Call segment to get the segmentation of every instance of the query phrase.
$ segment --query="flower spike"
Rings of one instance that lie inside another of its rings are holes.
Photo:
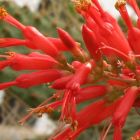
[[[24,54],[9,52],[6,54],[0,54],[0,69],[3,73],[5,67],[9,66],[12,70],[19,71],[25,70],[29,72],[21,75],[9,82],[0,83],[0,89],[4,89],[12,86],[16,86],[22,88],[30,88],[30,87],[42,84],[48,84],[50,88],[57,91],[53,95],[38,106],[30,110],[29,114],[24,117],[20,122],[22,124],[30,118],[34,113],[40,116],[44,113],[51,113],[55,110],[60,109],[60,116],[59,121],[64,124],[60,128],[51,139],[55,140],[64,140],[69,139],[74,140],[83,131],[91,126],[99,124],[103,121],[109,120],[108,127],[102,131],[101,140],[106,140],[110,128],[114,127],[114,135],[113,140],[122,140],[122,129],[125,124],[126,119],[131,108],[136,108],[140,107],[140,61],[140,14],[139,9],[135,0],[117,0],[116,7],[124,20],[128,28],[128,38],[125,36],[116,20],[107,12],[102,8],[98,0],[72,0],[77,10],[84,18],[85,22],[82,28],[82,34],[86,49],[73,39],[69,33],[60,28],[57,29],[59,37],[58,38],[46,37],[33,26],[25,26],[9,14],[4,8],[0,8],[0,19],[14,26],[22,32],[24,39],[12,38],[0,38],[0,48],[23,45],[29,48],[34,49],[32,53],[28,54]],[[137,20],[138,27],[134,27],[126,8],[126,1],[130,4],[138,16],[138,22]],[[66,54],[62,52],[70,52],[73,56],[72,60],[67,60]],[[139,140],[140,133],[138,132],[130,139],[135,140]],[[89,102],[79,109],[77,105],[88,101]],[[38,50],[42,51],[43,53],[36,52]],[[87,49],[89,53],[86,52]]]

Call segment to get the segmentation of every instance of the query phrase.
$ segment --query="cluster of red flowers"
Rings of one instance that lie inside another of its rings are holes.
[[[0,57],[6,58],[0,62],[0,68],[1,70],[8,66],[17,71],[22,70],[34,71],[29,73],[20,75],[13,81],[0,84],[0,90],[11,86],[15,86],[23,88],[27,88],[45,83],[51,83],[50,87],[56,90],[56,93],[37,107],[32,110],[28,115],[23,118],[20,122],[23,123],[30,118],[32,114],[37,113],[41,114],[44,113],[49,113],[61,106],[61,111],[60,120],[66,124],[63,129],[52,138],[54,140],[64,140],[69,139],[73,140],[83,131],[91,126],[98,124],[105,120],[109,121],[106,131],[103,132],[100,139],[105,140],[109,130],[113,125],[114,129],[114,140],[122,140],[122,128],[124,125],[128,114],[132,107],[140,107],[140,75],[140,64],[139,66],[140,58],[140,11],[135,0],[118,0],[115,5],[125,22],[128,28],[128,39],[121,30],[117,22],[110,14],[103,10],[97,0],[72,0],[77,10],[85,19],[85,23],[82,28],[82,35],[88,52],[85,51],[67,32],[60,28],[57,29],[59,38],[46,37],[41,34],[37,29],[31,26],[25,26],[7,13],[5,9],[0,8],[0,19],[14,26],[21,31],[25,39],[9,38],[0,38],[0,48],[6,47],[23,45],[34,50],[41,50],[43,53],[33,52],[27,55],[10,52],[4,55],[0,55]],[[137,23],[137,27],[134,27],[126,9],[126,5],[127,1],[135,11],[138,17]],[[93,99],[90,104],[80,110],[77,111],[77,104]],[[69,63],[63,53],[66,51],[70,52],[74,58],[73,62]],[[140,135],[138,131],[131,140],[138,140]],[[57,99],[55,101],[51,99]]]

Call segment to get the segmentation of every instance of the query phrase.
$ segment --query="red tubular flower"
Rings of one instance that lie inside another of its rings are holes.
[[[63,42],[58,38],[47,37],[47,39],[51,42],[56,46],[58,50],[65,51],[69,50],[68,49],[67,46],[65,46]]]
[[[56,58],[59,54],[59,53],[56,47],[44,36],[34,27],[30,26],[25,26],[18,21],[10,15],[9,15],[5,9],[1,8],[0,9],[0,15],[1,19],[5,20],[5,21],[14,26],[23,32],[23,34],[27,40],[29,40],[35,47],[35,48],[39,49],[48,54],[54,57],[55,56]]]
[[[77,10],[84,18],[86,22],[83,26],[82,31],[83,39],[89,54],[87,54],[85,50],[81,48],[80,44],[75,41],[67,32],[62,29],[58,28],[59,38],[47,37],[43,36],[37,29],[31,26],[25,26],[15,19],[2,8],[0,8],[0,19],[4,20],[19,29],[24,35],[25,39],[7,38],[0,38],[0,48],[23,45],[36,50],[41,50],[49,55],[36,52],[31,53],[26,55],[13,53],[11,52],[6,55],[0,55],[0,58],[5,59],[0,61],[0,69],[10,66],[14,70],[35,70],[34,72],[20,75],[13,81],[0,84],[0,90],[12,86],[16,86],[22,88],[27,88],[41,84],[51,82],[49,87],[57,90],[54,95],[53,95],[35,108],[31,109],[30,113],[19,122],[23,124],[27,120],[35,113],[41,115],[44,113],[51,113],[59,107],[61,109],[61,113],[59,121],[63,121],[65,124],[63,130],[58,133],[51,139],[56,140],[63,140],[70,139],[74,140],[81,132],[90,127],[98,124],[106,120],[111,120],[107,129],[102,131],[101,140],[105,140],[108,132],[113,123],[114,126],[114,140],[122,140],[122,127],[124,126],[128,113],[132,107],[140,107],[140,98],[138,94],[140,91],[140,66],[139,62],[140,56],[140,40],[139,42],[140,31],[137,27],[133,27],[133,25],[125,7],[126,0],[117,0],[116,7],[120,12],[128,27],[128,41],[126,38],[115,19],[110,14],[103,10],[98,0],[72,0]],[[139,9],[135,0],[127,0],[134,9],[138,16],[138,26],[140,27]],[[64,50],[72,53],[74,57],[70,63],[67,60],[63,55]],[[87,106],[78,110],[77,105],[90,100],[90,102]],[[132,140],[136,140],[139,135],[139,132],[131,138]],[[53,100],[57,98],[57,102]]]
[[[117,58],[117,57],[122,59],[127,62],[128,61],[130,61],[130,58],[128,57],[129,56],[124,53],[114,48],[108,46],[104,46],[99,48],[100,53],[108,57],[110,57],[114,58],[112,57],[116,58]]]
[[[115,127],[114,132],[114,136],[113,140],[122,140],[122,130],[121,126],[117,126],[119,127]]]
[[[11,62],[7,60],[3,61],[0,61],[0,70],[1,70],[6,67],[10,65]]]
[[[84,64],[79,63],[76,71],[75,75],[69,75],[65,77],[59,78],[61,79],[58,79],[52,84],[52,88],[57,89],[63,89],[68,88],[66,89],[76,90],[74,89],[76,85],[77,87],[78,85],[78,87],[86,81],[87,77],[91,70],[91,65],[90,63]]]
[[[66,87],[67,89],[76,90],[74,89],[77,84],[80,86],[81,85],[86,81],[87,77],[91,71],[92,67],[90,63],[85,63],[87,64],[83,64],[76,72],[74,76],[69,82]]]
[[[85,12],[90,15],[97,24],[99,27],[99,31],[101,35],[102,36],[103,36],[108,43],[109,44],[105,44],[108,45],[116,49],[125,53],[126,54],[128,54],[132,52],[132,51],[126,39],[120,30],[120,29],[117,24],[118,23],[114,22],[113,18],[103,11],[100,7],[97,1],[92,1],[94,2],[93,3],[95,2],[96,6],[99,8],[99,12],[94,6],[90,5],[87,11]]]
[[[82,33],[84,41],[89,52],[94,59],[98,60],[99,58],[98,54],[97,53],[97,49],[98,51],[100,44],[99,46],[99,42],[94,32],[92,32],[85,24],[82,29]]]
[[[73,75],[69,75],[64,77],[63,77],[56,80],[54,82],[51,86],[52,88],[57,89],[65,89],[67,84],[73,77]]]
[[[62,110],[61,119],[63,120],[65,116],[67,116],[68,113],[66,113],[67,111],[67,109],[69,105],[72,106],[71,103],[72,99],[74,98],[77,93],[77,92],[80,88],[80,85],[84,84],[84,83],[87,78],[87,77],[91,71],[91,64],[89,63],[85,63],[87,64],[83,64],[76,72],[72,79],[68,82],[66,86],[66,90],[64,94],[64,98],[63,101]]]
[[[108,80],[108,83],[113,86],[124,87],[129,87],[129,84],[125,82],[117,80]]]
[[[81,49],[79,43],[78,43],[75,41],[74,40],[67,32],[59,28],[57,30],[60,38],[62,41],[68,48],[72,53],[72,54],[80,59],[80,60],[85,61],[85,55],[83,50],[82,52],[82,47]]]
[[[96,38],[98,42],[99,44],[100,42],[100,46],[102,43],[107,44],[109,43],[107,41],[104,37],[104,35],[103,37],[99,31],[99,27],[96,23],[90,16],[86,16],[85,18],[87,27],[93,31],[95,35],[99,37],[98,38],[96,37]]]
[[[33,56],[35,57],[30,57],[30,53],[29,56],[20,54],[12,53],[13,54],[9,53],[10,54],[12,55],[10,56],[4,56],[7,57],[7,60],[3,61],[0,61],[0,65],[2,69],[3,68],[7,66],[10,66],[12,69],[17,70],[40,70],[47,69],[59,66],[58,62],[51,57],[49,55],[47,58],[47,54],[45,57]]]
[[[127,0],[127,1],[133,8],[138,16],[139,18],[140,16],[140,11],[138,6],[136,0]]]
[[[25,37],[26,38],[32,42],[34,46],[37,46],[35,47],[50,55],[53,57],[55,56],[56,58],[59,54],[59,53],[58,49],[54,46],[54,44],[49,41],[49,39],[44,36],[35,28],[31,26],[27,26],[23,31],[23,33]]]
[[[86,126],[90,124],[90,120],[94,118],[93,117],[97,115],[104,107],[105,103],[105,101],[101,100],[101,101],[94,103],[88,106],[81,111],[77,114],[77,119],[78,125],[71,124],[70,128],[71,127],[77,127],[75,131],[71,130],[73,129],[67,128],[63,131],[63,132],[59,134],[55,137],[52,138],[55,140],[64,140],[68,138],[75,139],[76,136],[82,131],[88,127]]]
[[[0,89],[2,89],[6,88],[10,86],[15,86],[13,85],[23,88],[29,88],[29,87],[45,83],[51,82],[62,76],[63,76],[63,72],[60,71],[55,69],[51,69],[47,70],[44,70],[36,72],[34,72],[27,74],[23,74],[18,77],[18,79],[17,77],[15,81],[4,83],[0,84]]]
[[[67,128],[55,137],[52,138],[55,140],[64,140],[68,138],[74,139],[83,131],[89,127],[93,125],[102,121],[108,117],[111,116],[114,111],[114,110],[117,106],[119,104],[120,100],[117,101],[111,105],[107,106],[106,107],[106,102],[103,100],[102,100],[85,107],[84,109],[77,113],[77,119],[78,125],[75,124],[74,126],[73,125],[69,127],[73,127],[75,126],[76,127],[78,128],[74,131],[68,127],[69,128]]]
[[[132,106],[136,99],[138,92],[138,88],[136,87],[132,87],[128,89],[125,94],[121,102],[117,108],[113,116],[113,123],[115,127],[114,138],[114,140],[122,140],[121,133],[121,129],[123,126],[125,122],[127,116]]]
[[[7,13],[7,12],[4,8],[0,8],[0,19],[1,19],[9,23],[14,26],[20,30],[24,30],[25,28],[26,27],[17,20]]]
[[[107,93],[107,87],[105,86],[91,86],[83,88],[82,88],[77,92],[76,101],[79,102],[85,101],[91,99],[92,99],[103,96]]]
[[[98,123],[102,121],[113,114],[114,111],[120,102],[122,100],[117,100],[116,102],[112,104],[107,106],[105,101],[103,100],[101,100],[86,107],[77,114],[77,121],[78,123],[74,125],[73,123],[72,126],[69,127],[76,127],[75,131],[74,131],[68,127],[69,128],[67,128],[62,132],[55,137],[53,138],[57,140],[62,139],[62,140],[68,138],[74,139],[76,137],[84,130],[91,126],[92,125]]]
[[[139,39],[140,35],[140,30],[137,28],[133,27],[133,25],[128,14],[126,7],[125,8],[126,2],[118,3],[120,2],[116,3],[116,6],[118,9],[126,24],[128,28],[128,40],[133,50],[136,54],[139,54],[140,52],[140,46],[139,48],[140,43]]]
[[[127,0],[128,3],[132,6],[136,13],[138,17],[137,24],[139,29],[140,27],[140,11],[138,6],[136,0]]]
[[[101,18],[102,18],[104,22],[106,22],[110,23],[119,34],[121,38],[122,38],[125,43],[125,45],[126,43],[128,47],[129,45],[124,34],[121,29],[118,23],[115,18],[111,16],[108,12],[104,11],[98,1],[99,0],[92,0],[93,2],[97,7],[100,12],[101,16]]]
[[[82,63],[78,61],[74,61],[73,60],[72,65],[74,68],[75,69],[81,68],[79,67],[82,66]]]
[[[96,19],[100,21],[96,21],[98,25],[101,25],[98,27],[102,27],[100,29],[101,36],[102,34],[106,40],[107,41],[109,46],[111,46],[111,47],[123,52],[123,53],[128,54],[132,52],[132,51],[129,45],[126,41],[126,39],[123,40],[123,39],[113,26],[109,23],[105,22],[100,18],[102,17],[97,17],[95,12],[94,11],[96,10],[91,9],[91,11],[89,11],[91,16],[95,21]]]
[[[13,46],[17,46],[21,45],[26,46],[32,49],[36,49],[35,45],[34,47],[33,44],[28,40],[24,40],[13,38],[1,38],[0,41],[0,48],[9,47]]]

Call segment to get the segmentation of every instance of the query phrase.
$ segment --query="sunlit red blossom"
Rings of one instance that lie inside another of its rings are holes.
[[[50,56],[41,57],[41,55],[39,56],[34,56],[31,54],[27,55],[19,54],[11,52],[10,51],[6,57],[6,55],[0,56],[0,57],[4,57],[8,60],[0,61],[1,68],[3,68],[7,66],[10,66],[12,69],[17,70],[43,70],[51,68],[58,67],[59,65],[59,63],[54,59]]]
[[[34,51],[29,54],[23,54],[8,52],[0,55],[3,60],[0,61],[0,70],[4,70],[4,68],[9,67],[14,70],[18,71],[25,70],[29,73],[19,75],[15,80],[3,83],[0,83],[0,89],[4,89],[12,86],[16,86],[22,88],[29,88],[37,85],[50,83],[49,88],[56,90],[54,95],[53,95],[35,108],[32,109],[24,118],[19,121],[23,124],[34,114],[53,113],[54,110],[61,109],[59,122],[60,120],[64,125],[63,129],[61,130],[52,137],[53,140],[59,140],[76,139],[77,136],[86,129],[94,125],[100,124],[103,121],[109,120],[109,123],[107,129],[103,131],[100,137],[101,140],[105,140],[110,129],[114,127],[114,135],[112,139],[117,140],[122,140],[123,138],[122,128],[124,127],[126,120],[131,108],[140,108],[140,87],[139,89],[140,83],[140,40],[139,41],[140,33],[140,14],[139,9],[135,0],[118,0],[115,6],[120,13],[128,28],[128,37],[125,36],[116,20],[100,6],[98,0],[72,0],[78,13],[82,15],[85,20],[85,22],[82,28],[82,37],[88,52],[66,31],[60,28],[57,28],[58,38],[46,37],[35,28],[31,26],[25,26],[9,14],[4,8],[0,8],[0,19],[10,24],[20,30],[24,37],[24,39],[12,38],[0,38],[0,48],[22,45],[32,49]],[[136,28],[133,24],[128,14],[126,6],[127,2],[135,11],[138,17]],[[63,52],[67,52],[71,53],[73,58],[71,62],[68,62]],[[77,105],[89,101],[91,102],[79,110],[77,109]],[[130,139],[135,140],[139,140],[139,131]],[[42,53],[36,52],[41,49]]]
[[[14,81],[3,83],[0,84],[0,89],[2,89],[12,86],[17,86],[23,88],[30,88],[28,87],[34,86],[45,83],[54,81],[55,80],[58,78],[59,78],[64,75],[63,72],[60,71],[55,69],[47,69],[49,70],[44,70],[30,73],[26,74],[23,74],[16,78]]]

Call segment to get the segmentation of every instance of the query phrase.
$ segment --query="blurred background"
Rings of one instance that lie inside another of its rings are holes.
[[[40,118],[34,115],[24,126],[20,126],[18,122],[28,111],[29,108],[35,107],[45,100],[47,98],[53,94],[53,90],[49,89],[47,85],[39,86],[27,89],[23,89],[15,87],[0,91],[0,140],[47,140],[50,135],[57,129],[58,124],[57,120],[59,116],[59,112],[55,112],[50,116],[45,114]],[[77,14],[70,0],[9,0],[0,0],[0,6],[5,7],[9,13],[21,22],[26,25],[30,25],[34,26],[42,33],[46,36],[50,36],[57,37],[56,27],[60,27],[64,29],[70,33],[74,38],[84,46],[80,30],[81,30],[81,26],[84,21],[83,21],[82,17]],[[124,132],[123,136],[125,140],[133,134],[135,130],[140,129],[140,125],[138,122],[140,116],[134,112],[136,110],[132,110],[128,119],[127,124],[123,131]],[[0,20],[0,38],[9,37],[22,38],[22,34],[18,30],[6,23]],[[115,0],[101,0],[102,7],[107,10],[115,17],[116,17],[124,32],[126,32],[127,28],[122,20],[119,16],[119,13],[115,10],[114,6]],[[103,127],[104,121],[101,125],[93,127],[82,133],[78,140],[98,140],[101,131]],[[0,82],[4,82],[9,81],[14,79],[22,72],[13,72],[10,68],[6,68],[0,72]],[[25,54],[27,54],[32,51],[23,46],[19,47],[11,47],[13,48],[0,49],[0,54],[9,51],[13,51]],[[136,17],[133,10],[128,6],[129,12],[135,23]],[[112,135],[113,131],[110,131],[107,140],[112,140]],[[71,60],[71,57],[67,58]]]

